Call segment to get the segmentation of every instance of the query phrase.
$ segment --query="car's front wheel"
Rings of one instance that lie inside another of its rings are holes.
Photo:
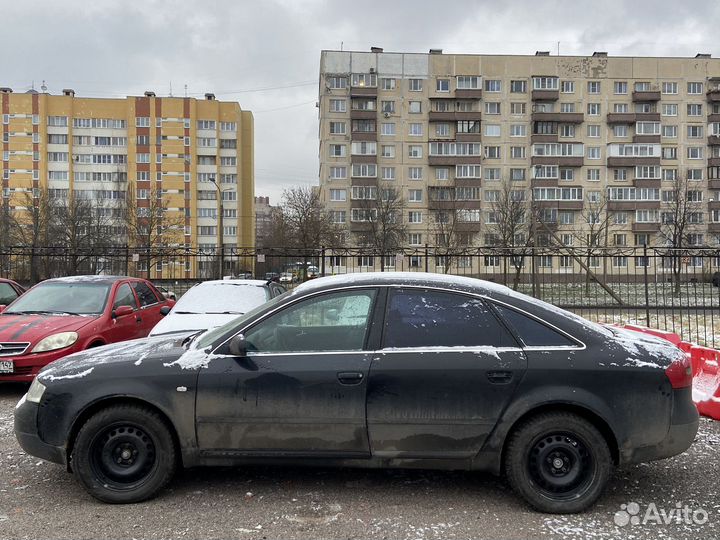
[[[513,488],[535,509],[550,513],[572,513],[584,511],[599,498],[609,478],[612,468],[612,457],[606,440],[596,427],[584,418],[571,413],[555,412],[537,415],[524,422],[511,434],[505,456],[505,472]]]
[[[171,432],[162,417],[154,411],[135,405],[114,405],[99,411],[87,420],[78,433],[72,453],[72,467],[77,479],[93,497],[108,503],[131,503],[143,501],[156,495],[171,480],[176,467],[177,453]]]

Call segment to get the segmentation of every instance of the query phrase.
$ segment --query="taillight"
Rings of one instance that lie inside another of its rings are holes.
[[[671,384],[672,388],[676,389],[688,387],[692,385],[692,369],[689,356],[684,354],[682,359],[675,360],[664,370]]]

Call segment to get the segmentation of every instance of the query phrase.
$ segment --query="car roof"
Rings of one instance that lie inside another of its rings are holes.
[[[76,276],[72,276],[48,279],[42,282],[43,283],[53,282],[54,283],[80,283],[84,282],[89,283],[102,283],[111,284],[123,280],[138,280],[145,281],[140,278],[133,278],[126,276],[93,275],[78,275]]]
[[[196,285],[196,286],[208,284],[212,284],[231,285],[235,286],[239,285],[246,286],[255,286],[262,287],[268,284],[268,280],[244,279],[229,279],[225,280],[210,280],[204,281]]]

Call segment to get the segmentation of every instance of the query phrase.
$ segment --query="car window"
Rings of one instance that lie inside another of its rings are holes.
[[[129,306],[133,308],[133,309],[137,309],[137,302],[135,296],[132,291],[128,283],[123,283],[117,290],[115,297],[115,300],[113,305],[113,309],[116,309],[121,306]]]
[[[348,292],[327,294],[301,301],[262,321],[244,334],[249,351],[268,352],[333,351],[362,350],[366,339],[369,317],[376,293],[373,289]]]
[[[137,294],[141,307],[143,307],[157,303],[158,299],[148,285],[142,282],[137,281],[132,284],[134,289]]]
[[[507,347],[517,346],[516,342],[486,305],[479,299],[453,293],[428,290],[399,290],[392,292],[388,306],[384,332],[383,344],[384,348],[407,347],[429,347],[484,346]]]
[[[8,283],[0,283],[0,305],[5,305],[9,304],[17,298],[18,294],[16,290]]]
[[[103,312],[108,301],[110,286],[105,283],[96,283],[79,280],[75,281],[49,281],[38,284],[16,300],[4,313],[20,313],[30,311],[38,311],[52,313],[98,314]]]
[[[564,346],[577,346],[577,343],[558,332],[552,329],[538,321],[515,310],[507,307],[495,304],[496,309],[509,326],[515,330],[518,336],[526,346],[539,347]]]

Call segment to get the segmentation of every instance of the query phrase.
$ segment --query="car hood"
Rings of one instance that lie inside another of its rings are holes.
[[[53,362],[41,370],[38,377],[41,382],[68,379],[77,379],[86,377],[98,368],[107,365],[128,364],[121,368],[128,373],[137,366],[154,362],[171,363],[180,359],[185,354],[189,352],[185,345],[186,339],[193,333],[178,333],[167,336],[152,337],[126,341],[89,349],[66,356]]]
[[[171,312],[156,325],[150,332],[150,336],[155,336],[177,332],[185,332],[212,329],[223,325],[241,316],[241,314],[193,314],[175,313]]]
[[[27,342],[34,343],[50,335],[60,332],[75,331],[99,319],[97,315],[88,316],[31,314],[25,315],[0,314],[0,342]]]

